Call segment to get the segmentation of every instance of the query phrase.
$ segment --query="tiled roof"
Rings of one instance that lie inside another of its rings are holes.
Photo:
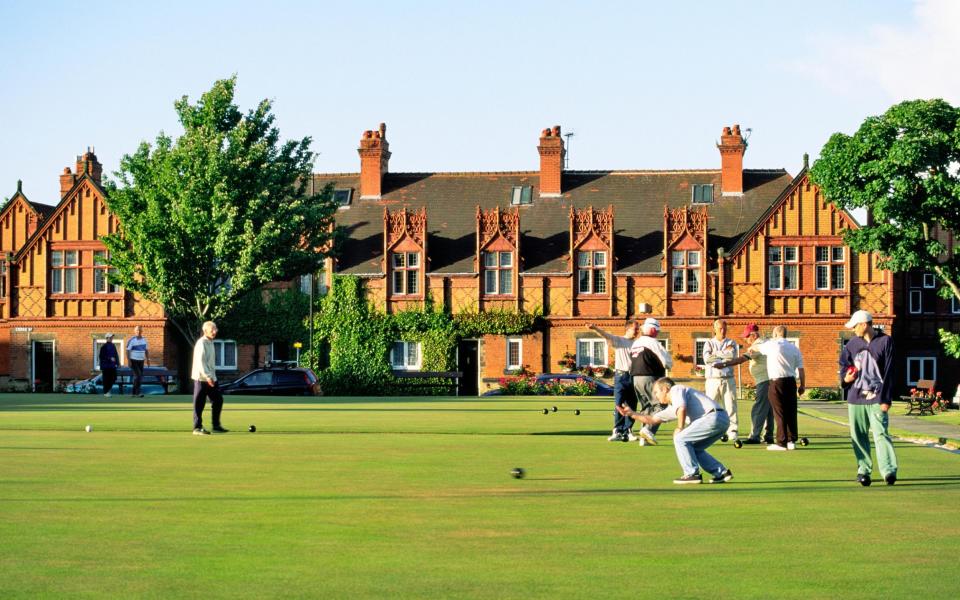
[[[382,200],[359,200],[359,174],[316,174],[313,182],[318,188],[331,181],[336,189],[354,189],[350,206],[337,212],[337,222],[348,234],[340,250],[338,272],[353,274],[378,273],[382,270],[380,259],[383,247],[383,207],[392,209],[426,207],[428,222],[428,273],[473,273],[476,244],[476,206],[510,208],[513,186],[533,186],[533,204],[520,207],[522,273],[557,273],[570,271],[566,256],[569,251],[569,206],[581,209],[589,205],[599,208],[614,206],[615,231],[615,270],[623,272],[660,272],[663,241],[663,207],[691,206],[693,184],[714,184],[715,200],[708,206],[710,255],[715,258],[717,247],[731,248],[750,229],[792,181],[785,170],[744,170],[744,195],[724,198],[720,194],[720,169],[680,171],[564,171],[561,198],[539,198],[539,172],[441,173],[388,173],[384,178]]]

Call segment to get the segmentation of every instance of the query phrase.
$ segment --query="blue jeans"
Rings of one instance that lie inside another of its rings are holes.
[[[614,378],[614,389],[615,407],[625,405],[629,406],[632,410],[636,411],[638,403],[636,394],[634,389],[632,376],[628,373],[617,371]],[[633,426],[633,419],[620,415],[614,408],[614,428],[615,432],[625,435]]]
[[[678,460],[685,476],[694,475],[701,471],[708,473],[715,476],[722,475],[726,470],[725,466],[709,454],[706,449],[721,438],[726,431],[729,424],[729,418],[725,411],[719,410],[705,415],[694,421],[680,432],[674,435],[674,444]]]

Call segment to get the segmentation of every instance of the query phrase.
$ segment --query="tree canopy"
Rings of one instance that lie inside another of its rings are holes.
[[[120,221],[120,231],[102,239],[109,251],[116,283],[164,306],[170,319],[188,341],[198,335],[203,321],[223,318],[244,297],[267,282],[283,280],[318,270],[333,239],[332,218],[336,210],[330,187],[315,192],[310,184],[314,155],[310,150],[311,138],[281,142],[268,99],[244,114],[234,103],[235,77],[218,81],[193,104],[185,95],[174,105],[184,132],[176,140],[160,131],[153,145],[143,141],[133,154],[123,156],[115,180],[105,183],[107,205]]]

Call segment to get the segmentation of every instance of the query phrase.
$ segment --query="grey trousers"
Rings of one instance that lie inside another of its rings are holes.
[[[757,384],[755,400],[751,408],[751,431],[750,438],[757,440],[768,440],[772,443],[774,436],[774,422],[773,411],[769,401],[768,395],[769,381],[764,381]]]
[[[660,406],[655,400],[653,394],[653,386],[657,378],[652,376],[633,376],[633,385],[639,399],[638,409],[637,412],[641,414],[652,415],[660,410]],[[659,428],[659,424],[646,426],[651,433],[656,434]]]

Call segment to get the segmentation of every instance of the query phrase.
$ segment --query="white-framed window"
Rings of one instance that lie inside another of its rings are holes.
[[[74,294],[79,292],[78,282],[79,278],[79,250],[52,250],[50,254],[50,292],[56,294]]]
[[[954,295],[954,297],[951,297],[951,312],[954,314],[960,314],[960,301],[959,303],[957,299]]]
[[[705,362],[703,357],[705,345],[706,345],[710,338],[696,338],[695,341],[694,362],[695,366],[701,367],[705,367]]]
[[[99,372],[100,368],[99,359],[100,350],[108,341],[104,338],[94,339],[93,356],[93,369]],[[121,363],[116,366],[119,366],[126,363],[124,356],[125,345],[122,340],[113,339],[112,342],[116,349],[118,358]]]
[[[817,290],[840,290],[845,288],[845,248],[841,246],[817,246],[815,250],[815,286]]]
[[[352,189],[338,189],[333,191],[333,198],[335,202],[338,207],[344,207],[349,206],[352,196]]]
[[[608,365],[607,350],[607,343],[605,339],[599,338],[582,338],[577,340],[577,350],[576,363],[578,367],[588,366],[593,367],[605,367]]]
[[[109,253],[103,250],[93,252],[94,264],[94,293],[119,293],[121,288],[117,285],[109,282],[108,278],[108,274],[115,274],[116,270],[109,267]]]
[[[768,290],[794,290],[799,289],[799,248],[795,246],[771,246],[768,250]]]
[[[7,285],[6,281],[7,271],[7,263],[4,259],[0,258],[0,298],[5,298],[7,294]]]
[[[936,286],[936,276],[932,273],[923,273],[923,288],[928,289],[934,289]]]
[[[909,289],[909,301],[908,312],[911,314],[921,314],[923,310],[923,292],[919,289]]]
[[[421,350],[419,342],[403,341],[395,341],[391,349],[390,357],[391,367],[396,370],[419,370],[421,366]]]
[[[912,386],[916,385],[921,380],[936,380],[937,370],[937,361],[936,357],[907,357],[907,385]]]
[[[514,253],[509,251],[499,252],[482,252],[482,257],[484,273],[484,293],[488,295],[513,295],[513,270],[514,262],[513,257]]]
[[[605,251],[577,251],[578,284],[578,294],[607,294],[607,276],[606,268],[607,264]]]
[[[213,340],[215,351],[215,368],[225,370],[235,370],[237,367],[237,346],[235,340]]]
[[[515,186],[512,188],[511,199],[511,205],[527,205],[532,203],[532,186]]]
[[[395,295],[414,295],[419,292],[420,254],[416,252],[396,252],[391,254],[393,272],[392,293]]]
[[[714,188],[713,184],[694,184],[692,187],[692,204],[711,204],[714,200]]]
[[[672,280],[672,288],[674,293],[682,293],[695,294],[700,292],[700,251],[693,251],[673,250],[671,254]]]
[[[518,337],[509,337],[506,341],[506,368],[509,370],[522,368],[522,338]]]

